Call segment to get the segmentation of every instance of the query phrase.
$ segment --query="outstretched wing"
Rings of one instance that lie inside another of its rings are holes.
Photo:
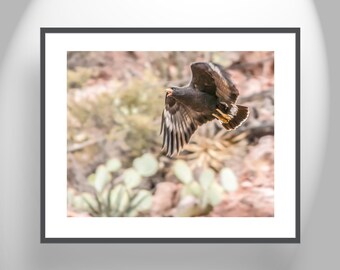
[[[188,143],[192,135],[196,130],[199,126],[208,121],[214,119],[213,117],[197,113],[193,111],[170,96],[165,98],[165,108],[162,113],[161,134],[163,134],[163,144],[162,149],[166,154],[167,156],[171,156],[175,154],[180,152],[184,145]]]
[[[237,89],[230,79],[230,75],[218,64],[202,62],[196,62],[191,65],[192,75],[191,86],[199,90],[210,94],[215,95],[219,98],[220,102],[224,102],[228,104],[235,103],[239,94]]]

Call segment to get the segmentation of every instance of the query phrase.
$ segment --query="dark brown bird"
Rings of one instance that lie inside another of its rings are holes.
[[[191,63],[192,78],[190,83],[184,87],[171,87],[166,89],[165,108],[162,113],[161,134],[163,134],[163,144],[162,149],[168,156],[172,156],[176,153],[178,154],[184,145],[188,143],[192,135],[198,127],[207,122],[215,119],[219,120],[223,127],[228,130],[233,130],[240,126],[247,118],[249,114],[248,107],[235,104],[239,94],[238,90],[232,82],[228,73],[219,64],[204,62]]]

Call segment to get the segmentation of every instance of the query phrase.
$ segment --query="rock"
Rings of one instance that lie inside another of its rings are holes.
[[[167,215],[175,205],[176,196],[178,189],[177,184],[170,182],[160,182],[162,183],[158,183],[156,187],[156,191],[153,197],[152,207],[150,212],[151,216],[160,216]]]

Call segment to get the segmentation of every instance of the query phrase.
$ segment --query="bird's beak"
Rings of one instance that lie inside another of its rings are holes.
[[[173,89],[169,88],[166,89],[167,96],[172,96],[173,92]]]

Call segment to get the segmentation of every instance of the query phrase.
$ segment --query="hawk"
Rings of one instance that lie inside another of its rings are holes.
[[[191,137],[198,127],[209,121],[216,119],[219,120],[223,127],[227,130],[233,130],[240,126],[247,118],[249,114],[248,106],[235,105],[239,94],[237,89],[231,80],[229,75],[220,65],[209,62],[197,62],[191,64],[192,78],[190,83],[184,87],[171,87],[166,89],[165,103],[165,107],[162,114],[161,131],[163,135],[163,144],[162,149],[168,157],[180,152],[184,145],[188,143]]]

